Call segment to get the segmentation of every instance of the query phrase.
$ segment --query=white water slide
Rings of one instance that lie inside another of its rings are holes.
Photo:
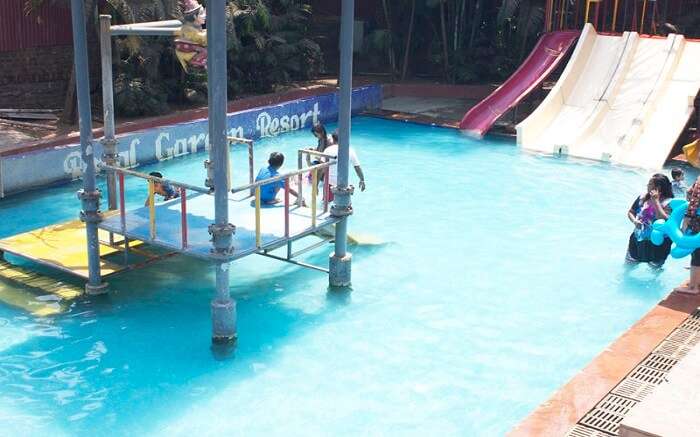
[[[620,36],[598,35],[591,25],[586,25],[572,56],[556,85],[538,108],[525,120],[517,126],[517,143],[525,149],[541,152],[612,162],[636,167],[661,168],[693,112],[693,100],[700,87],[700,42],[687,42],[682,35],[671,34],[666,38],[640,37],[637,33],[627,32]]]

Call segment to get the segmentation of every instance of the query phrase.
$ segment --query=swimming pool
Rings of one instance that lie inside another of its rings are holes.
[[[368,191],[354,195],[350,232],[370,234],[386,242],[383,247],[353,248],[353,293],[329,293],[326,276],[256,256],[232,264],[231,293],[237,299],[239,340],[234,356],[221,358],[210,351],[210,299],[213,294],[213,269],[205,262],[179,257],[110,279],[114,294],[75,303],[66,314],[50,319],[35,319],[18,310],[0,305],[0,429],[11,435],[153,434],[158,435],[360,435],[500,435],[507,431],[649,309],[686,276],[685,261],[670,260],[662,271],[622,264],[630,228],[625,211],[646,184],[649,173],[536,156],[520,152],[510,141],[472,141],[451,130],[361,117],[353,119],[353,140],[367,177]],[[1,237],[77,216],[76,184],[17,196],[0,201]],[[199,153],[145,168],[162,171],[169,178],[201,185],[205,155]],[[312,141],[305,131],[256,142],[258,168],[272,150],[284,151],[292,167],[296,149]],[[234,181],[245,182],[246,151],[242,148],[233,150]],[[131,206],[141,205],[147,192],[142,181],[128,179]],[[311,262],[325,265],[331,246],[308,256]]]

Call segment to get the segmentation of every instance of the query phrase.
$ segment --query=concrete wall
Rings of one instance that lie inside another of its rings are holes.
[[[270,106],[230,113],[228,119],[229,135],[257,139],[275,136],[285,132],[310,128],[314,122],[333,122],[338,118],[338,93],[329,93]],[[5,195],[43,186],[72,180],[80,177],[84,169],[79,144],[75,143],[33,151],[2,156],[0,163],[0,193]],[[118,147],[122,167],[132,167],[208,150],[208,119],[195,119],[187,122],[134,132],[118,136]],[[357,88],[353,92],[353,112],[381,107],[382,89],[378,84]],[[102,157],[102,145],[96,140],[94,144],[96,157]]]

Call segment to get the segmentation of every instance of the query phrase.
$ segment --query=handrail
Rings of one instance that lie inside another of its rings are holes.
[[[278,175],[274,177],[261,180],[231,189],[231,193],[235,194],[253,188],[275,182],[279,181],[302,174],[306,172],[320,169],[329,167],[336,164],[338,160],[331,160],[327,162],[319,164],[299,170],[294,171]]]
[[[251,144],[253,143],[253,140],[245,138],[240,137],[228,136],[226,140],[230,143],[234,143]]]
[[[105,164],[99,164],[98,167],[107,170],[125,174],[156,182],[166,183],[176,187],[183,188],[200,193],[210,195],[214,194],[208,188],[200,187],[181,182],[158,177],[143,173],[119,167],[117,167]]]
[[[318,156],[327,158],[332,159],[337,159],[337,157],[332,155],[317,151],[318,150],[310,149],[299,149],[298,152],[302,154],[306,154],[314,156]]]
[[[246,144],[248,149],[249,183],[253,184],[255,179],[254,172],[254,142],[253,140],[241,137],[227,136],[227,140],[229,145],[238,143],[239,144]],[[251,187],[249,197],[253,197],[255,189]]]

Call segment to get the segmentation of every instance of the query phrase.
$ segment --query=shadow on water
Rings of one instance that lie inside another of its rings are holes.
[[[142,269],[110,278],[112,292],[108,295],[87,297],[73,304],[69,312],[51,319],[34,319],[18,315],[12,323],[31,333],[26,340],[10,346],[0,353],[0,383],[11,397],[30,397],[39,415],[60,407],[63,412],[58,424],[76,430],[79,423],[71,420],[70,416],[83,414],[89,400],[100,399],[101,407],[88,411],[91,417],[113,420],[111,411],[118,406],[127,417],[139,408],[160,409],[177,409],[166,400],[181,397],[195,384],[202,395],[216,393],[217,375],[225,372],[227,384],[241,383],[256,375],[260,364],[271,361],[287,347],[294,348],[295,340],[352,307],[352,287],[331,288],[322,273],[281,264],[272,267],[259,259],[253,259],[232,270],[231,295],[236,300],[238,338],[235,345],[212,345],[210,302],[214,294],[214,270],[208,262],[178,256]],[[385,246],[350,246],[353,254],[365,260]],[[328,251],[321,250],[306,257],[307,261],[320,265],[328,262]]]

